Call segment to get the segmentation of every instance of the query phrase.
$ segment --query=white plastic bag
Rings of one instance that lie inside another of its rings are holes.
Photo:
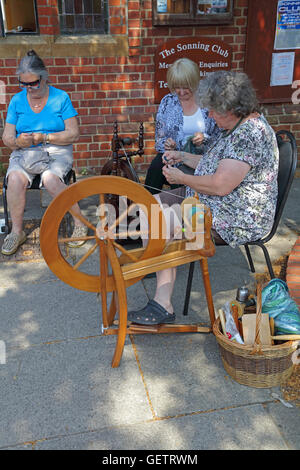
[[[231,340],[235,340],[240,344],[244,344],[244,343],[238,331],[234,320],[231,311],[229,302],[228,302],[224,305],[223,309],[226,319],[225,325],[226,333],[227,337]]]

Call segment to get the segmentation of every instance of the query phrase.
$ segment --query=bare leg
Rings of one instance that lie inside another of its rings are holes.
[[[46,171],[43,175],[43,183],[46,189],[52,197],[55,197],[67,187],[60,179],[59,177],[50,172]],[[76,203],[71,207],[72,211],[76,214],[80,214],[80,209],[78,204]],[[74,218],[74,222],[76,226],[81,226],[83,225],[81,221],[75,217]]]
[[[9,175],[8,179],[7,194],[7,201],[11,217],[12,223],[12,232],[20,235],[22,231],[23,223],[23,219],[26,200],[26,189],[28,185],[28,180],[25,175],[21,172],[17,171],[12,171]]]
[[[172,295],[176,278],[176,268],[169,268],[164,270],[159,271],[156,273],[157,281],[156,290],[154,300],[161,305],[170,313],[175,313],[172,305],[171,300]],[[167,227],[167,241],[174,236],[175,226],[181,225],[175,211],[170,207],[164,209],[164,213]],[[144,213],[140,210],[140,222],[142,231],[148,231],[148,223]],[[143,246],[147,245],[147,239],[143,239]],[[155,194],[155,198],[160,202],[159,196]]]

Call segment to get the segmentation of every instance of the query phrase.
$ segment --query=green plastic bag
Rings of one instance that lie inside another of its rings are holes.
[[[292,334],[295,335],[300,334],[300,313],[296,302],[290,297],[287,285],[283,280],[275,278],[270,281],[262,291],[262,313],[268,313],[270,317],[274,317],[275,331],[275,335],[288,335]]]

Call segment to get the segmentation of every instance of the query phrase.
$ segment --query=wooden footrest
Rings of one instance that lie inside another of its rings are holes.
[[[198,325],[199,324],[171,324],[149,325],[140,325],[128,322],[127,330],[127,334],[133,334],[156,333],[178,333],[176,332],[185,333],[208,333],[212,332],[212,328]],[[106,335],[118,334],[118,319],[112,323],[115,326],[104,329],[103,334]]]

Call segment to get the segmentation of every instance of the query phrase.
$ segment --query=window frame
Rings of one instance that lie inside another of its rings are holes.
[[[73,36],[105,35],[109,34],[109,5],[108,0],[100,0],[103,5],[102,13],[101,14],[103,26],[103,31],[97,31],[97,29],[92,29],[87,28],[81,31],[77,31],[74,27],[74,30],[72,31],[62,28],[62,16],[68,17],[68,13],[63,12],[60,12],[60,8],[58,4],[58,17],[60,32],[60,36],[68,36],[72,35]],[[97,15],[93,11],[92,16]],[[60,0],[62,4],[65,0]],[[72,16],[76,15],[75,11]]]
[[[225,13],[219,13],[203,15],[197,14],[197,0],[189,0],[189,13],[157,13],[157,0],[152,0],[152,20],[154,26],[171,26],[194,25],[208,25],[229,24],[233,22],[233,16],[234,0],[227,0],[229,3],[229,11]]]
[[[36,36],[40,35],[39,23],[37,5],[37,0],[33,0],[34,14],[35,17],[36,31],[32,31],[28,32],[28,31],[13,32],[9,31],[5,31],[4,21],[2,7],[2,2],[0,2],[0,37],[14,36],[16,37],[21,35],[32,36],[32,35]]]

